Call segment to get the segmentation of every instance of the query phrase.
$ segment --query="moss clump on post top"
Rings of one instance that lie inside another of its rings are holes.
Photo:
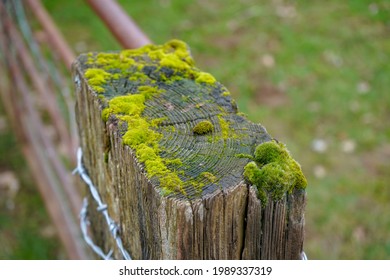
[[[217,179],[215,175],[210,172],[202,172],[200,175],[208,180],[208,181],[213,183],[217,181]]]
[[[202,121],[200,122],[194,126],[193,130],[194,134],[201,135],[207,134],[213,131],[214,126],[213,125],[210,121]]]
[[[208,73],[202,72],[203,73],[199,73],[198,77],[196,78],[196,82],[209,84],[213,84],[217,81],[216,80],[212,75]]]
[[[158,143],[163,135],[151,129],[163,120],[157,119],[149,120],[142,116],[145,106],[145,102],[155,96],[161,94],[163,90],[150,86],[139,86],[136,94],[133,94],[115,97],[108,101],[108,106],[102,112],[103,121],[107,121],[110,115],[114,115],[120,120],[127,123],[128,127],[127,131],[123,136],[123,140],[124,144],[128,145],[136,151],[136,155],[139,161],[144,164],[149,178],[155,177],[159,178],[160,185],[165,193],[169,193],[173,191],[180,191],[183,185],[183,183],[176,172],[167,167],[168,164],[177,163],[181,160],[175,159],[164,159],[160,157],[160,147]]]
[[[284,144],[276,142],[275,140],[261,144],[256,147],[254,155],[254,161],[249,162],[244,169],[244,176],[251,184],[257,186],[259,198],[264,206],[266,205],[269,194],[273,200],[280,200],[286,193],[290,193],[295,189],[305,189],[307,185],[307,180],[303,174],[300,166],[291,156]]]
[[[104,92],[104,87],[103,89],[102,85],[106,84],[107,80],[112,76],[111,74],[102,69],[92,68],[94,69],[89,69],[85,72],[85,76],[88,80],[89,83],[94,90],[95,92],[100,93]]]

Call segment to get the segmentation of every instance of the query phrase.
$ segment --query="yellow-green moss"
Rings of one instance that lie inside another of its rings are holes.
[[[209,182],[213,183],[217,181],[217,179],[215,175],[210,172],[203,172],[199,175],[202,177],[206,178]]]
[[[104,109],[102,112],[102,117],[104,121],[107,121],[109,115],[114,114],[116,115],[119,114],[135,116],[140,116],[145,108],[144,101],[145,103],[145,96],[141,94],[134,94],[132,95],[119,96],[114,98],[109,101],[109,107]]]
[[[203,72],[199,72],[197,75],[196,79],[195,81],[199,83],[204,83],[212,85],[215,84],[216,80],[210,73]]]
[[[254,160],[254,157],[253,156],[248,154],[241,153],[239,154],[235,154],[235,157],[238,158],[245,158],[249,159]]]
[[[150,121],[150,125],[153,127],[158,127],[163,121],[167,120],[167,117],[162,117],[160,118],[153,119]]]
[[[259,198],[265,207],[269,194],[273,200],[280,200],[286,193],[290,193],[295,189],[305,189],[307,185],[307,180],[303,174],[300,166],[291,156],[284,144],[273,141],[261,144],[257,146],[254,155],[254,161],[248,163],[244,169],[244,176],[251,184],[256,186],[259,192]]]
[[[162,188],[164,194],[168,194],[174,192],[180,192],[184,194],[186,193],[183,189],[183,182],[180,178],[177,173],[168,169],[166,173],[162,174],[159,178],[160,183],[160,187]]]
[[[140,143],[142,144],[137,145],[136,155],[140,162],[144,163],[145,162],[148,160],[153,160],[157,159],[159,151],[158,150],[156,147],[153,147],[153,148],[144,143]]]
[[[201,193],[203,188],[205,185],[205,183],[204,182],[200,182],[199,179],[194,179],[196,180],[189,180],[187,184],[191,186],[195,189],[197,193]]]
[[[144,119],[140,118],[141,119],[136,119],[128,121],[128,128],[127,132],[123,136],[123,142],[131,147],[136,150],[140,144],[146,144],[151,147],[154,148],[163,135],[155,131],[150,128],[150,124]]]
[[[169,126],[171,132],[175,132],[176,130],[175,126],[171,125],[173,126]]]
[[[127,130],[123,136],[123,143],[129,146],[134,150],[139,161],[145,165],[146,174],[148,178],[157,177],[159,181],[164,193],[169,193],[173,191],[182,191],[183,182],[179,177],[177,173],[169,169],[166,165],[178,165],[182,162],[178,159],[162,159],[159,154],[160,153],[159,142],[163,135],[151,129],[161,123],[166,118],[161,118],[149,120],[142,116],[145,106],[145,101],[163,92],[155,87],[147,86],[139,86],[138,93],[115,97],[108,102],[108,107],[102,111],[102,118],[106,121],[110,115],[115,115],[119,120],[127,123]]]
[[[218,118],[221,130],[222,137],[225,141],[229,136],[229,124],[223,117],[219,115]]]
[[[85,76],[88,81],[89,85],[92,87],[95,92],[99,93],[104,92],[104,88],[102,87],[112,75],[104,70],[103,69],[95,68],[90,68],[85,72]]]
[[[167,165],[171,165],[180,166],[183,164],[181,160],[178,158],[174,159],[164,159],[164,161]]]
[[[95,63],[105,68],[106,70],[111,69],[124,71],[128,70],[131,66],[136,64],[135,60],[129,57],[122,55],[122,53],[99,53],[96,58],[96,59]]]
[[[183,163],[178,159],[169,159],[160,157],[161,149],[158,143],[164,135],[156,131],[156,127],[174,132],[174,126],[162,127],[161,124],[166,118],[147,119],[142,114],[145,109],[145,102],[162,93],[158,86],[162,81],[167,84],[183,79],[189,79],[201,84],[214,85],[217,81],[211,74],[203,72],[196,68],[188,47],[183,41],[173,40],[162,45],[148,45],[135,50],[125,50],[115,53],[92,53],[88,54],[86,63],[90,68],[85,71],[85,76],[93,90],[99,93],[99,97],[106,108],[102,112],[102,120],[107,121],[113,114],[127,128],[122,137],[124,144],[130,146],[134,151],[139,161],[145,165],[146,175],[150,178],[157,178],[164,193],[169,193],[173,191],[183,191],[183,183],[175,169]],[[203,135],[214,131],[213,124],[209,121],[204,121],[197,124],[193,130],[194,134]],[[190,180],[190,184],[196,184],[196,190],[203,189],[205,179],[211,182],[215,180],[211,173],[206,172],[198,176],[198,180]],[[229,122],[219,117],[222,131],[222,138],[226,139],[235,135],[233,130],[229,131]],[[116,92],[112,88],[123,83],[130,84],[131,93],[115,97]],[[183,95],[182,102],[188,102],[191,97]],[[222,96],[228,96],[228,90],[222,92]],[[199,109],[204,104],[198,104]]]
[[[163,46],[164,50],[168,52],[170,51],[174,51],[179,58],[190,66],[194,66],[196,64],[195,63],[189,51],[187,44],[180,40],[174,39],[167,43]]]
[[[260,166],[273,162],[286,162],[290,157],[290,156],[284,144],[280,143],[278,143],[275,141],[270,141],[257,146],[254,153],[256,163],[257,162]]]
[[[175,53],[167,53],[169,54],[164,54],[160,61],[160,65],[163,67],[166,67],[181,71],[185,71],[190,69],[192,67],[184,61]]]
[[[214,127],[212,123],[209,121],[201,121],[194,126],[193,130],[194,134],[201,135],[207,134],[213,131]]]
[[[88,53],[87,64],[92,66],[88,71],[95,69],[100,71],[97,75],[93,75],[89,81],[94,90],[99,93],[104,93],[104,87],[101,87],[111,80],[115,80],[128,75],[129,81],[138,82],[141,84],[152,84],[156,83],[156,78],[169,83],[179,80],[183,78],[192,79],[199,83],[203,83],[212,85],[217,81],[211,74],[201,71],[195,67],[194,61],[191,55],[187,44],[179,40],[172,40],[162,45],[147,45],[141,48],[132,50],[124,50],[118,53],[100,53],[96,54],[92,53]],[[142,71],[147,66],[156,66],[159,78],[155,76],[151,78]],[[164,67],[174,70],[173,74],[167,77],[164,71],[158,71]]]
[[[144,95],[146,100],[158,95],[164,92],[164,90],[159,89],[155,86],[142,85],[144,86],[138,86],[138,92],[143,95]]]

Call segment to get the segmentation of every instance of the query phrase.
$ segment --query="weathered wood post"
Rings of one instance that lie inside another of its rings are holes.
[[[112,53],[91,53],[79,56],[73,67],[73,74],[77,83],[77,101],[76,110],[84,164],[104,201],[108,204],[109,214],[120,226],[124,246],[134,259],[300,259],[304,236],[304,217],[306,181],[298,164],[293,160],[283,144],[274,141],[261,125],[251,123],[240,113],[226,88],[211,75],[196,68],[186,45],[182,41],[173,40],[161,46],[150,45],[136,50],[128,50]],[[89,212],[94,239],[106,252],[115,245],[96,206],[91,202]],[[113,256],[122,258],[116,249]]]

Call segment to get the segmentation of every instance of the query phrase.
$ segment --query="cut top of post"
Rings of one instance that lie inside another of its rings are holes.
[[[134,50],[106,53],[90,53],[79,56],[76,65],[92,91],[101,104],[103,122],[116,124],[124,145],[128,145],[144,168],[146,177],[154,184],[159,187],[163,195],[171,195],[193,199],[210,194],[219,189],[234,187],[244,180],[244,168],[252,160],[257,146],[272,139],[261,125],[250,122],[240,113],[228,90],[210,74],[202,71],[195,67],[194,61],[186,44],[178,40],[173,40],[163,45],[150,45]],[[294,182],[286,182],[291,187]]]

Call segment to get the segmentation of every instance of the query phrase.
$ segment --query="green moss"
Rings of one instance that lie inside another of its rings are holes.
[[[198,181],[200,180],[190,180],[189,182],[188,180],[188,185],[192,186],[196,191],[197,193],[201,193],[203,188],[205,185],[205,183],[203,182]]]
[[[239,154],[235,154],[235,157],[238,158],[246,158],[252,160],[254,160],[254,156],[248,154],[244,154],[243,153]]]
[[[143,111],[145,107],[144,103],[145,101],[145,96],[141,94],[135,94],[131,95],[119,96],[114,98],[109,101],[109,107],[104,109],[102,112],[102,117],[104,121],[107,121],[109,115],[113,114],[117,115],[119,114],[135,116],[140,116]]]
[[[194,134],[201,135],[207,134],[213,131],[214,128],[213,124],[209,121],[202,121],[198,123],[197,123],[193,129]]]
[[[181,160],[178,158],[174,159],[164,159],[164,161],[167,165],[171,165],[180,166],[183,164]]]
[[[128,70],[131,66],[136,64],[135,60],[129,57],[122,55],[122,53],[99,53],[96,58],[95,63],[100,66],[105,68],[106,70],[113,69],[117,71],[119,70],[124,71]]]
[[[166,67],[181,71],[185,71],[190,69],[192,67],[189,65],[184,61],[175,53],[171,53],[169,54],[164,54],[160,61],[160,65],[163,67]]]
[[[157,88],[159,87],[153,86],[143,85],[138,87],[138,92],[144,96],[146,100],[158,95],[166,91],[159,89]]]
[[[260,165],[265,165],[265,164],[278,161],[279,162],[283,162],[287,161],[290,156],[284,144],[282,143],[278,143],[274,141],[270,141],[272,142],[266,142],[262,144],[257,146],[254,153],[255,159],[256,162]]]
[[[202,177],[206,178],[209,182],[213,183],[217,181],[217,179],[215,175],[209,172],[203,172],[199,175]]]
[[[168,194],[174,192],[180,192],[184,194],[185,194],[185,192],[182,186],[183,186],[183,182],[180,178],[176,172],[169,171],[169,168],[168,171],[160,177],[160,186],[163,190],[165,194]]]
[[[153,147],[153,146],[157,145],[158,141],[162,138],[162,134],[155,131],[150,128],[150,123],[146,120],[142,118],[135,118],[128,121],[128,128],[127,132],[122,136],[124,144],[128,145],[136,150],[140,144],[146,144]]]
[[[290,193],[295,189],[305,189],[307,185],[307,181],[299,165],[290,155],[284,144],[271,141],[259,145],[256,148],[254,156],[254,161],[249,162],[244,169],[244,176],[251,184],[256,186],[259,192],[259,198],[262,202],[263,206],[266,204],[268,195],[275,201],[280,200],[286,193]]]
[[[163,121],[167,120],[167,117],[160,117],[162,118],[157,118],[150,121],[150,125],[153,127],[158,127]]]
[[[85,76],[89,83],[95,92],[99,93],[104,92],[104,88],[102,87],[105,83],[106,85],[107,80],[111,78],[111,74],[102,69],[96,68],[90,68],[85,72]]]
[[[204,83],[212,85],[215,84],[216,80],[210,73],[203,72],[199,72],[198,74],[197,72],[197,76],[195,81],[199,83]]]
[[[164,50],[169,52],[170,51],[174,51],[179,58],[190,66],[194,66],[195,63],[189,51],[187,44],[182,41],[175,39],[173,39],[164,45]]]
[[[152,80],[147,76],[147,75],[141,72],[136,72],[138,73],[132,73],[132,74],[129,78],[130,81],[136,82],[140,82],[145,83],[147,81],[148,81],[153,84],[154,83],[156,82]]]
[[[229,124],[222,116],[218,116],[218,118],[221,130],[222,137],[225,141],[229,136]]]
[[[147,102],[165,92],[159,88],[182,79],[191,80],[190,84],[198,83],[193,86],[211,89],[208,85],[215,86],[216,80],[211,74],[203,72],[196,68],[187,45],[183,41],[173,40],[163,45],[148,45],[135,50],[125,50],[115,53],[90,53],[87,57],[87,64],[90,68],[85,71],[85,76],[92,88],[98,93],[104,108],[102,112],[102,119],[107,122],[111,115],[119,120],[122,129],[126,129],[122,136],[123,143],[131,147],[140,163],[144,164],[147,178],[157,179],[164,193],[179,191],[184,193],[183,187],[193,184],[196,191],[201,191],[207,181],[213,182],[217,180],[211,172],[204,172],[195,179],[187,178],[186,184],[181,180],[186,176],[176,169],[182,165],[181,160],[176,158],[164,158],[160,155],[166,152],[161,141],[163,134],[176,131],[174,126],[164,126],[165,118],[150,119],[143,115]],[[193,129],[194,134],[212,136],[211,141],[225,140],[239,137],[230,126],[229,120],[223,119],[226,115],[225,109],[221,108],[221,116],[218,117],[221,131],[218,135],[211,134],[214,130],[213,123],[205,120],[196,124]],[[179,102],[202,102],[191,96],[182,96]],[[123,95],[117,88],[127,87],[130,91]],[[218,88],[221,92],[221,98],[230,94],[227,90]],[[205,103],[199,103],[194,107],[201,108]],[[167,137],[175,137],[171,133]]]
[[[144,163],[148,178],[159,177],[160,185],[166,193],[179,190],[183,184],[178,176],[167,167],[167,164],[179,164],[179,161],[175,159],[165,161],[159,156],[160,150],[158,143],[162,135],[151,128],[159,125],[159,124],[167,118],[160,118],[149,120],[143,117],[142,114],[145,108],[145,101],[154,97],[162,93],[164,91],[152,86],[139,86],[137,91],[138,93],[115,97],[108,102],[108,107],[102,111],[102,118],[106,122],[110,115],[115,115],[121,121],[126,122],[128,128],[122,138],[124,143],[134,149],[139,162]]]
[[[188,79],[192,79],[199,83],[203,83],[212,85],[217,81],[211,74],[203,72],[194,66],[194,61],[190,53],[188,46],[183,42],[179,40],[172,40],[163,45],[147,45],[141,48],[133,50],[124,50],[118,53],[100,53],[96,54],[92,53],[88,53],[87,65],[93,66],[86,72],[98,70],[100,73],[95,73],[88,78],[91,85],[97,93],[104,93],[105,89],[101,86],[113,80],[116,80],[127,76],[130,81],[142,84],[155,84],[157,80],[161,80],[170,83],[184,78]],[[155,66],[158,65],[155,72],[156,76],[150,77],[142,70],[148,66]],[[168,78],[165,71],[159,71],[163,68],[168,68],[175,71]]]
[[[148,86],[139,86],[138,93],[115,97],[108,102],[108,107],[102,111],[102,118],[106,122],[110,115],[115,115],[121,121],[127,123],[127,130],[122,137],[123,143],[135,150],[138,160],[145,165],[146,174],[148,178],[157,177],[160,183],[160,186],[166,194],[175,191],[182,191],[183,182],[176,173],[168,168],[167,165],[178,165],[182,162],[178,159],[162,159],[159,154],[160,153],[159,142],[163,135],[152,129],[160,124],[166,118],[161,118],[149,120],[143,117],[142,114],[145,108],[145,101],[163,92],[156,87]]]
[[[244,174],[245,178],[249,180],[249,182],[253,183],[259,181],[256,179],[260,177],[260,170],[255,162],[251,161],[253,162],[249,162],[244,168]]]
[[[235,133],[237,132],[230,125],[230,121],[227,120],[223,117],[226,116],[226,113],[223,114],[221,114],[217,115],[218,121],[219,123],[220,133],[213,135],[213,137],[209,136],[207,140],[211,143],[220,141],[221,139],[225,142],[225,146],[228,139],[242,139],[242,138],[247,136],[247,135]]]

